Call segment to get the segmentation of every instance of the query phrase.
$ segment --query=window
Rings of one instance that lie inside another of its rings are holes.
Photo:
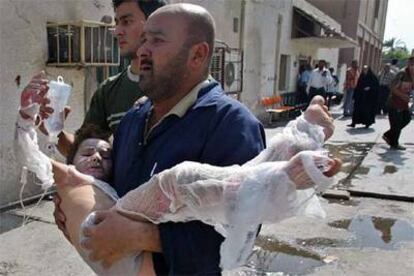
[[[377,18],[378,18],[379,14],[380,2],[380,0],[375,0],[375,10],[374,17]]]
[[[279,69],[279,90],[288,90],[288,68],[289,56],[287,55],[281,55]]]
[[[112,33],[112,25],[99,22],[83,21],[77,24],[65,23],[48,23],[47,28],[48,50],[48,65],[77,66],[81,65],[88,66],[118,66],[120,58],[117,39]]]

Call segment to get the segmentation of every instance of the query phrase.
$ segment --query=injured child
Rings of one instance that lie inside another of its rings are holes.
[[[261,223],[274,223],[295,215],[319,215],[324,213],[315,192],[324,189],[332,183],[332,176],[338,172],[341,164],[339,160],[329,158],[322,148],[324,141],[332,135],[332,119],[328,115],[321,99],[317,97],[305,112],[271,140],[268,148],[264,150],[255,158],[241,166],[218,167],[194,162],[184,162],[154,176],[147,182],[119,199],[115,191],[109,184],[111,175],[111,147],[105,136],[92,127],[83,129],[77,136],[71,153],[68,157],[68,165],[50,159],[40,151],[37,143],[36,124],[38,120],[38,104],[35,96],[22,95],[19,114],[16,125],[16,150],[23,165],[36,174],[46,190],[54,183],[61,198],[61,208],[66,216],[66,225],[71,242],[83,258],[98,275],[147,275],[152,268],[149,258],[139,252],[115,263],[107,270],[99,263],[91,262],[88,258],[88,252],[80,246],[82,235],[81,226],[95,224],[93,211],[114,208],[120,213],[134,220],[147,221],[157,224],[169,221],[182,222],[193,220],[200,220],[214,227],[225,239],[221,247],[221,265],[223,269],[233,269],[243,265],[252,249],[258,228]],[[82,179],[82,183],[67,183],[73,174]]]

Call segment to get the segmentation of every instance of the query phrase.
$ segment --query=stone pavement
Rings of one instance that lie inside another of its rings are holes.
[[[264,225],[257,242],[260,246],[252,254],[248,266],[241,271],[240,275],[304,274],[315,275],[409,275],[414,271],[414,207],[412,201],[414,194],[414,166],[412,161],[414,157],[414,122],[404,129],[401,139],[402,144],[407,147],[406,151],[389,150],[380,137],[389,125],[386,117],[377,116],[377,123],[368,129],[360,128],[351,129],[345,126],[350,123],[350,118],[340,118],[340,109],[334,109],[336,130],[327,147],[333,155],[341,158],[344,162],[343,170],[338,175],[336,189],[349,191],[351,195],[350,200],[324,200],[322,204],[327,213],[327,217],[323,219],[295,217],[276,225]],[[30,218],[29,223],[20,228],[23,212],[18,208],[0,214],[0,275],[93,275],[92,271],[87,267],[59,232],[53,222],[52,214],[53,204],[49,201],[42,201],[38,207],[26,211]],[[281,128],[270,128],[265,130],[268,137],[278,132]]]

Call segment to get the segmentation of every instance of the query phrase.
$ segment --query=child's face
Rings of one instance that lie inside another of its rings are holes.
[[[112,166],[111,145],[107,142],[100,139],[91,138],[83,141],[80,145],[74,157],[73,163],[77,170],[82,173],[90,175],[96,178],[104,181],[108,181],[111,175],[112,171]]]

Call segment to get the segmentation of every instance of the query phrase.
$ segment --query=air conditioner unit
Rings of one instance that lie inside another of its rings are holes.
[[[117,39],[112,33],[113,25],[100,22],[88,21],[84,20],[78,23],[47,23],[48,54],[48,65],[67,66],[118,66],[120,58]]]
[[[243,59],[241,50],[232,48],[224,47],[215,47],[210,68],[210,73],[217,81],[221,83],[223,88],[225,92],[230,93],[237,93],[242,91],[242,84],[243,78],[242,73]]]
[[[242,67],[243,63],[242,58],[241,51],[234,49],[228,53],[227,52],[225,56],[224,79],[224,90],[227,92],[242,92]]]

